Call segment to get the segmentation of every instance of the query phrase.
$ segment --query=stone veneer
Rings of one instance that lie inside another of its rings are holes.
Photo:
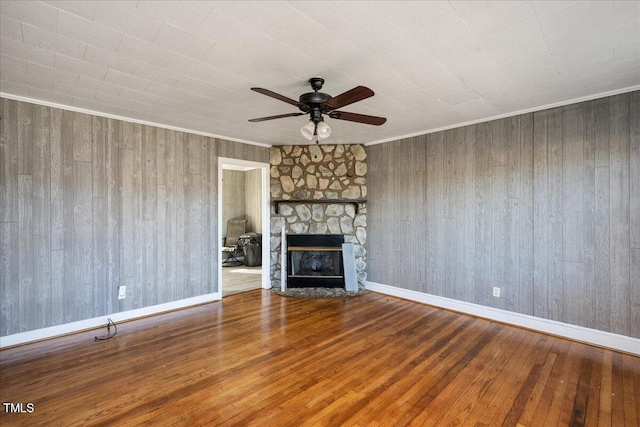
[[[288,200],[322,200],[343,199],[358,200],[367,198],[366,176],[367,172],[366,153],[363,145],[321,145],[302,146],[275,146],[270,149],[271,199]],[[270,238],[271,256],[271,282],[273,287],[280,287],[281,259],[281,233],[283,224],[287,234],[344,234],[346,242],[354,243],[359,287],[363,290],[366,277],[366,251],[364,247],[366,240],[366,203],[358,203],[358,215],[353,204],[341,203],[314,203],[310,201],[292,203],[280,202],[279,213],[275,214],[275,206],[271,203],[271,234]]]

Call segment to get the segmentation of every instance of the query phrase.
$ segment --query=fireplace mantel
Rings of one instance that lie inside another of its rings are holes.
[[[272,201],[274,204],[275,210],[275,214],[279,214],[279,204],[283,203],[286,204],[297,204],[304,203],[311,204],[315,203],[328,204],[352,204],[355,208],[356,215],[359,211],[359,204],[368,202],[366,199],[273,199]]]

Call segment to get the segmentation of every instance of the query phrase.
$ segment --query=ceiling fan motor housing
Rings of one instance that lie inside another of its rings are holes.
[[[301,111],[310,112],[310,120],[317,124],[321,119],[321,106],[333,97],[327,94],[319,92],[324,83],[324,79],[317,77],[313,77],[309,79],[309,83],[314,92],[311,92],[303,94],[299,97],[299,102],[305,105],[300,107]]]
[[[303,94],[299,98],[299,102],[313,108],[313,104],[321,105],[327,102],[332,97],[326,93],[316,92],[312,92]]]

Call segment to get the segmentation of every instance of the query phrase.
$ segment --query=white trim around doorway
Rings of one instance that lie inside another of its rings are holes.
[[[261,168],[262,227],[262,289],[271,289],[270,270],[270,188],[269,173],[270,167],[269,163],[264,163],[252,161],[230,158],[218,157],[218,213],[217,211],[219,241],[221,244],[222,228],[222,211],[223,189],[222,181],[223,169],[245,170]],[[217,299],[222,299],[222,252],[220,247],[218,247],[218,264],[217,278],[218,288],[215,294]]]

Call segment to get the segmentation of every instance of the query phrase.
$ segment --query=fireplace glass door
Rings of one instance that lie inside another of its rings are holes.
[[[341,257],[341,251],[338,249],[318,251],[316,250],[308,251],[292,251],[291,256],[291,276],[300,277],[315,277],[319,276],[328,277],[335,277],[339,278],[343,276]]]

